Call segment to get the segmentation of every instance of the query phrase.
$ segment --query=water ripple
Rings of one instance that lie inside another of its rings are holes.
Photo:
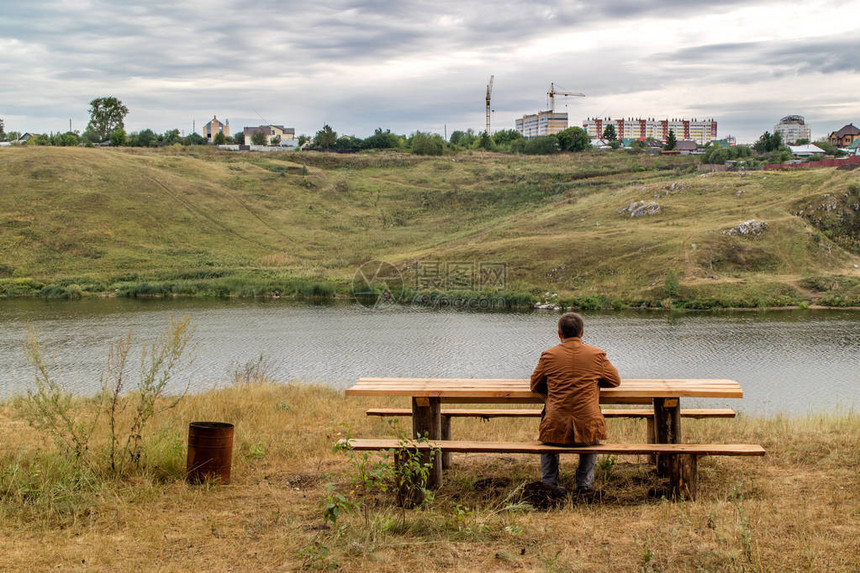
[[[198,343],[195,362],[177,378],[178,387],[187,383],[195,392],[226,383],[230,369],[263,355],[273,364],[279,379],[301,379],[345,387],[361,376],[475,377],[528,378],[541,351],[556,343],[554,313],[475,313],[397,309],[370,311],[359,306],[302,306],[273,301],[139,301],[120,299],[55,303],[9,300],[0,303],[0,398],[24,392],[32,384],[33,374],[23,357],[22,346],[28,324],[36,328],[67,383],[84,395],[96,392],[110,343],[132,328],[137,343],[154,338],[174,313],[191,313]],[[824,411],[836,407],[857,408],[860,394],[860,311],[821,311],[666,315],[655,313],[586,313],[585,342],[604,348],[624,378],[732,378],[741,381],[746,398],[721,404],[707,400],[708,407],[721,405],[759,413]]]

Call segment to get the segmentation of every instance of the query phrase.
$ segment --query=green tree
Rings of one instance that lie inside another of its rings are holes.
[[[110,141],[112,146],[124,146],[127,142],[127,136],[125,131],[121,128],[115,128],[110,134]]]
[[[362,147],[366,149],[394,149],[402,146],[404,138],[393,133],[389,130],[384,130],[381,128],[377,128],[374,132],[374,134],[363,140]]]
[[[364,145],[364,141],[353,136],[346,135],[337,139],[333,148],[340,151],[359,151]]]
[[[477,136],[471,128],[465,131],[457,130],[452,133],[449,139],[450,145],[458,149],[466,149],[472,147],[477,140]]]
[[[775,133],[771,134],[767,131],[765,131],[756,142],[753,146],[753,149],[758,153],[767,153],[775,151],[779,151],[784,148],[783,144],[782,137],[779,133]]]
[[[176,143],[180,143],[180,135],[178,129],[172,129],[164,132],[160,139],[164,145],[171,145]]]
[[[440,135],[417,131],[408,139],[412,154],[427,155],[442,155],[445,148],[445,143]]]
[[[260,130],[254,131],[251,136],[251,143],[254,145],[268,145],[268,138],[265,132],[261,128]]]
[[[207,140],[201,135],[195,132],[185,137],[184,142],[187,145],[202,145],[207,143]]]
[[[614,141],[617,139],[617,135],[616,130],[614,124],[610,124],[606,126],[603,132],[602,137],[605,141]]]
[[[128,143],[132,146],[146,147],[157,146],[157,135],[150,129],[144,129],[136,134],[132,134]]]
[[[493,140],[496,145],[505,147],[509,147],[512,142],[518,140],[525,138],[520,132],[514,129],[509,129],[507,130],[502,130],[496,131],[493,135]]]
[[[678,296],[680,292],[680,281],[675,269],[670,269],[667,274],[664,281],[664,296],[670,298],[674,298]]]
[[[80,139],[78,133],[73,131],[69,131],[61,136],[61,141],[60,145],[65,146],[76,146],[80,143]]]
[[[6,137],[4,121],[1,117],[0,119],[0,141],[5,141]]]
[[[585,150],[589,148],[591,144],[590,138],[584,129],[577,127],[571,127],[556,134],[560,150],[577,152]]]
[[[554,135],[547,136],[539,136],[526,140],[525,144],[522,149],[522,153],[535,155],[550,154],[557,153],[560,149],[558,136]]]
[[[647,144],[643,141],[638,139],[631,142],[630,147],[631,151],[635,153],[640,153],[647,149]]]
[[[311,139],[308,135],[302,134],[297,137],[298,145],[301,147]]]
[[[212,142],[216,145],[224,145],[226,142],[226,137],[224,133],[219,131],[215,136]]]
[[[104,141],[108,139],[116,129],[124,129],[124,119],[130,110],[119,100],[116,97],[108,96],[93,99],[90,103],[90,121],[86,130],[96,136],[98,142]]]
[[[319,149],[332,149],[335,147],[337,140],[337,133],[326,123],[321,130],[316,133],[313,139],[313,147]]]
[[[667,139],[665,144],[663,148],[665,150],[674,150],[677,145],[677,140],[674,131],[670,129],[668,133]]]
[[[722,164],[728,161],[752,157],[752,152],[750,147],[745,145],[741,145],[726,147],[710,144],[706,148],[702,158],[702,163],[709,164]]]
[[[478,148],[490,151],[494,151],[495,147],[492,137],[485,131],[482,131],[479,136],[478,141]]]
[[[825,154],[834,156],[839,157],[847,154],[846,152],[838,148],[834,145],[827,139],[821,139],[814,144],[825,152]]]

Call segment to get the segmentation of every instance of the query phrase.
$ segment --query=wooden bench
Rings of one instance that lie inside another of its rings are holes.
[[[542,410],[533,408],[517,409],[456,408],[454,409],[441,409],[441,416],[450,418],[457,417],[473,417],[485,419],[505,417],[526,417],[539,418]],[[707,418],[733,418],[737,415],[733,409],[682,409],[680,413],[681,417],[700,419]],[[601,411],[605,418],[654,418],[654,413],[653,409],[637,408],[620,408],[616,409],[605,409]],[[366,416],[391,417],[412,417],[412,412],[411,408],[371,408],[366,411]]]
[[[699,456],[712,455],[737,456],[764,456],[766,451],[759,445],[740,444],[604,444],[593,446],[555,446],[537,442],[494,442],[431,440],[418,442],[409,442],[405,447],[427,452],[434,450],[438,450],[444,453],[491,453],[514,454],[540,454],[547,453],[570,454],[592,453],[599,454],[665,456],[668,460],[670,486],[673,499],[681,497],[695,500],[697,480],[697,464]],[[339,441],[340,446],[359,451],[396,451],[401,448],[401,442],[396,439],[359,439],[355,438],[348,441],[343,440]]]
[[[530,391],[529,379],[375,378],[362,377],[351,387],[345,390],[345,396],[410,397],[411,403],[413,437],[424,436],[438,440],[443,439],[443,419],[450,423],[451,416],[443,418],[441,414],[443,404],[535,404],[543,402],[543,397]],[[681,399],[696,398],[734,399],[744,397],[738,381],[726,379],[623,379],[618,387],[598,389],[600,404],[650,405],[654,415],[645,419],[654,425],[648,432],[648,441],[664,444],[683,443],[681,428]],[[442,452],[421,452],[428,462],[433,457],[432,470],[427,483],[431,488],[442,481]],[[657,467],[661,475],[668,475],[665,456],[658,456]]]
[[[542,410],[533,408],[519,409],[456,408],[441,409],[441,440],[452,440],[451,419],[471,417],[487,420],[491,418],[539,418]],[[654,410],[642,408],[613,408],[602,410],[603,416],[607,418],[638,418],[647,420],[646,439],[649,443],[655,441],[654,418]],[[697,419],[718,418],[733,418],[737,415],[733,409],[683,409],[679,412],[681,417]],[[412,417],[412,412],[411,408],[371,408],[366,411],[366,416],[389,417]],[[451,466],[451,457],[449,452],[443,452],[442,461],[443,469]]]

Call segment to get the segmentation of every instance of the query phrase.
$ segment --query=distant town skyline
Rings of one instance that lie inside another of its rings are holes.
[[[587,117],[714,118],[719,124],[719,137],[735,136],[740,143],[751,142],[786,115],[804,115],[816,140],[860,118],[860,4],[847,0],[811,0],[801,3],[754,0],[709,3],[674,0],[623,0],[596,4],[576,1],[536,2],[486,2],[350,0],[310,3],[289,1],[242,3],[213,0],[111,2],[107,0],[5,2],[0,27],[0,110],[7,131],[54,132],[86,128],[89,100],[112,94],[129,108],[126,131],[179,129],[187,134],[216,116],[238,131],[245,126],[279,123],[311,136],[328,123],[340,134],[366,137],[379,127],[398,133],[484,130],[486,84],[494,75],[492,130],[513,129],[516,118],[548,109],[546,93],[552,81],[560,89],[586,93],[586,98],[556,98],[556,110],[568,112],[571,126],[580,126]]]

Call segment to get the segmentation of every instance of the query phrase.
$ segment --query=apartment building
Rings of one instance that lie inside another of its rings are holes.
[[[793,144],[802,139],[811,140],[811,127],[805,121],[805,117],[798,115],[790,115],[782,118],[774,127],[774,133],[779,133],[786,144]]]
[[[717,138],[717,122],[712,119],[701,120],[695,119],[673,119],[657,120],[653,118],[630,118],[625,119],[597,118],[589,118],[582,123],[583,128],[592,139],[599,139],[608,125],[615,125],[616,137],[643,140],[651,138],[660,141],[665,142],[668,137],[669,131],[673,131],[677,140],[692,140],[703,145]]]
[[[519,119],[515,120],[515,129],[521,133],[524,137],[528,138],[555,134],[568,128],[568,114],[560,112],[541,111],[536,114],[526,115]]]

